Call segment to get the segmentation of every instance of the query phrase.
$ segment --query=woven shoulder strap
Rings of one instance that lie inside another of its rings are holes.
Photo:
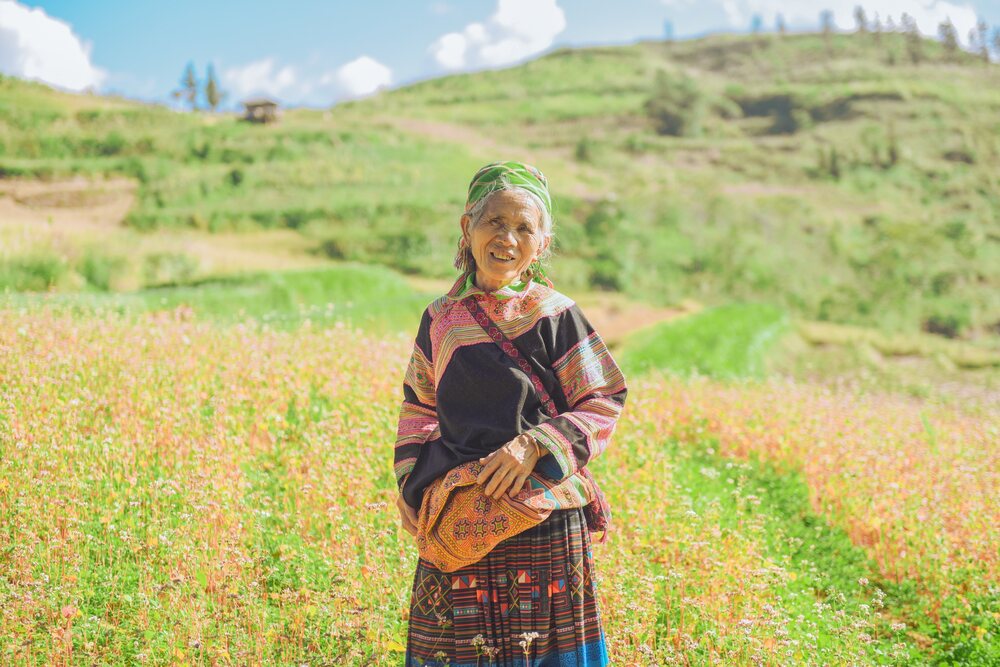
[[[501,349],[505,353],[514,360],[517,365],[530,379],[539,396],[546,411],[552,418],[557,417],[559,413],[552,398],[545,388],[539,376],[533,369],[531,364],[509,338],[500,330],[472,295],[462,300],[463,305],[467,308],[474,319],[488,335]]]

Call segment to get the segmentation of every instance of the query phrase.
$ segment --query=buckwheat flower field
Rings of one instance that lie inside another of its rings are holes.
[[[273,330],[261,325],[211,325],[183,309],[129,317],[109,313],[80,315],[0,309],[0,665],[181,665],[400,665],[416,546],[399,526],[391,461],[402,374],[413,339],[403,335],[375,336],[344,327]],[[614,665],[845,664],[987,663],[997,657],[1000,433],[996,414],[776,380],[742,383],[652,375],[632,380],[629,403],[612,445],[593,466],[615,511],[615,527],[606,544],[594,546],[606,632]]]

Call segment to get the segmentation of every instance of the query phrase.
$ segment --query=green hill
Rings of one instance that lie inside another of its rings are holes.
[[[449,276],[466,180],[482,162],[502,157],[531,159],[547,173],[554,189],[558,239],[552,277],[569,290],[618,290],[657,304],[691,297],[711,306],[744,300],[770,303],[803,318],[877,327],[888,332],[926,331],[996,344],[1000,313],[1000,69],[965,54],[947,55],[937,43],[925,41],[922,62],[912,63],[901,34],[886,34],[877,43],[873,35],[710,36],[699,40],[558,51],[518,67],[435,79],[327,110],[292,110],[271,128],[247,125],[232,115],[185,114],[114,99],[68,95],[8,78],[0,79],[0,174],[6,177],[129,176],[138,181],[134,204],[119,233],[228,235],[267,229],[294,230],[311,256],[379,264],[430,277]],[[114,280],[91,280],[71,256],[65,271],[46,271],[45,256],[67,252],[54,244],[32,248],[30,270],[57,285],[74,272],[93,288]],[[27,286],[23,257],[7,252],[0,275],[10,287]],[[128,267],[128,244],[107,243],[103,267]]]

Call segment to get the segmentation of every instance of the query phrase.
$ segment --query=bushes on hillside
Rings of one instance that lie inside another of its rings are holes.
[[[15,291],[46,291],[56,286],[67,272],[67,266],[65,261],[61,256],[48,252],[36,252],[26,255],[0,259],[0,291],[8,290]]]
[[[694,79],[683,74],[669,74],[663,70],[657,73],[651,97],[646,101],[645,110],[654,123],[657,132],[662,135],[681,136],[700,136],[707,107],[707,100]]]

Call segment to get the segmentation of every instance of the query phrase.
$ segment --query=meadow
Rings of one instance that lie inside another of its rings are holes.
[[[399,665],[404,647],[415,544],[398,524],[391,458],[403,373],[422,308],[448,287],[466,179],[485,161],[511,156],[540,164],[553,186],[558,247],[549,274],[605,334],[629,381],[630,397],[612,445],[592,466],[616,513],[615,531],[593,551],[610,652],[615,665],[992,665],[1000,663],[1000,268],[1000,101],[998,68],[927,42],[924,63],[908,62],[903,35],[733,35],[555,52],[515,68],[434,79],[325,110],[289,109],[278,125],[255,128],[228,114],[189,114],[110,97],[63,93],[0,76],[0,665]],[[698,103],[679,136],[659,134],[647,109],[663,104],[657,81],[680,82]]]
[[[6,307],[0,320],[0,366],[4,371],[0,472],[0,660],[5,664],[399,664],[416,548],[396,517],[390,446],[410,336],[366,331],[350,325],[276,327],[260,320],[228,324],[200,318],[185,305],[127,314],[106,310],[74,315],[56,307]],[[790,381],[724,379],[653,372],[632,377],[632,399],[612,447],[594,466],[616,511],[617,527],[607,544],[595,548],[606,628],[615,664],[992,664],[998,654],[997,555],[998,428],[995,411],[959,411],[911,398],[867,395]]]

